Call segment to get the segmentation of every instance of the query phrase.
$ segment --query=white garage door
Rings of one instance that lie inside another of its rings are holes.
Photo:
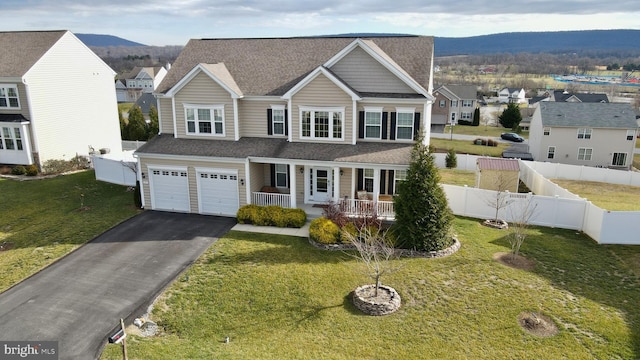
[[[152,199],[152,209],[157,210],[163,210],[183,212],[190,212],[190,205],[188,185],[188,178],[186,169],[150,169],[151,174],[150,179],[150,188]]]
[[[238,192],[238,177],[236,172],[227,170],[215,169],[210,169],[206,170],[198,170],[197,173],[199,201],[199,212],[205,214],[211,214],[235,216],[239,207]]]

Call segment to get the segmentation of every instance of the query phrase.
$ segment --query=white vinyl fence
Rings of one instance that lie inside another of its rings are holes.
[[[93,166],[94,167],[96,180],[98,180],[121,185],[135,186],[136,180],[137,159],[133,158],[130,152],[126,152],[121,154],[107,154],[91,157]]]
[[[555,184],[547,178],[558,178],[587,181],[595,181],[640,186],[640,174],[635,172],[560,164],[555,164],[527,161],[520,161],[520,178],[534,194],[506,194],[508,205],[499,211],[498,217],[507,221],[513,221],[521,212],[526,203],[530,201],[535,210],[530,222],[535,225],[562,228],[582,231],[601,244],[640,244],[640,211],[610,211],[603,209]],[[495,217],[496,207],[491,204],[496,201],[497,192],[474,188],[449,185],[443,185],[450,206],[454,214],[483,219],[491,219]],[[477,156],[467,155],[458,155],[458,170],[474,170]],[[444,169],[444,154],[436,154],[436,164]]]

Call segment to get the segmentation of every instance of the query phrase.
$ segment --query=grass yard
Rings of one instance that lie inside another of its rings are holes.
[[[601,208],[612,211],[640,211],[640,187],[635,186],[621,185],[598,182],[581,181],[558,179],[550,179],[555,183],[573,193],[581,197],[586,198],[594,204]]]
[[[445,184],[453,185],[462,186],[466,185],[470,187],[475,187],[476,175],[475,171],[467,170],[441,169],[437,169],[441,179],[440,183]]]
[[[502,133],[507,132],[512,132],[511,129],[503,128],[504,127],[486,126],[482,125],[480,126],[473,126],[455,125],[453,131],[454,134],[475,135],[481,137],[486,137],[499,138]],[[445,126],[444,134],[450,134],[450,125]],[[528,136],[528,132],[522,132],[520,135],[526,139]]]
[[[636,305],[640,295],[640,247],[598,245],[582,234],[560,229],[534,228],[520,251],[537,265],[530,271],[513,269],[493,260],[494,253],[508,251],[507,232],[481,226],[476,219],[458,218],[453,225],[463,245],[455,255],[439,259],[400,259],[401,270],[382,279],[383,283],[395,288],[402,297],[402,307],[392,315],[377,317],[363,316],[350,302],[348,295],[355,287],[369,282],[362,272],[361,264],[344,253],[319,250],[308,244],[306,239],[277,235],[230,232],[216,243],[177,281],[161,296],[151,315],[163,331],[157,337],[145,338],[130,334],[126,341],[129,359],[485,359],[632,359],[640,357],[640,308]],[[522,311],[537,311],[549,316],[559,328],[559,335],[542,339],[529,334],[518,325],[516,318]],[[101,359],[121,359],[120,345],[107,345]],[[229,336],[230,342],[224,343],[225,336]]]
[[[471,141],[465,140],[455,140],[435,138],[430,138],[430,144],[440,152],[445,152],[449,149],[453,148],[458,154],[469,154],[487,156],[501,157],[503,152],[508,148],[510,144],[504,143],[499,143],[497,147],[476,145]]]
[[[125,187],[97,181],[92,170],[43,180],[16,181],[0,179],[0,190],[3,200],[0,212],[0,246],[3,242],[8,250],[0,251],[0,292],[4,290],[48,265],[118,223],[136,214],[137,211],[133,205],[133,192],[127,192]]]

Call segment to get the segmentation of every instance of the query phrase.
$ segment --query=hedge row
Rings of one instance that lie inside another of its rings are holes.
[[[259,226],[269,226],[284,227],[299,228],[305,225],[307,220],[306,213],[301,209],[296,208],[292,209],[279,206],[260,206],[252,204],[244,206],[239,209],[236,216],[239,223],[244,224],[251,224]]]

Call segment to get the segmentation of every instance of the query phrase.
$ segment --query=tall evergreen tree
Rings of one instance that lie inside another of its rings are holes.
[[[519,124],[522,120],[522,116],[518,104],[514,103],[509,103],[507,107],[498,118],[500,123],[503,127],[513,129],[514,131],[518,128]]]
[[[444,191],[439,184],[440,177],[436,166],[434,157],[428,148],[423,144],[422,139],[417,139],[411,154],[411,160],[406,179],[398,185],[398,193],[394,200],[394,207],[396,215],[396,232],[401,247],[423,251],[434,251],[444,249],[453,243],[450,232],[453,215],[449,207]]]
[[[147,139],[150,139],[159,133],[159,125],[158,112],[155,106],[151,105],[149,112],[149,117],[150,121],[147,128]]]
[[[476,108],[474,111],[472,126],[479,126],[480,124],[480,108],[476,107]]]
[[[143,115],[141,110],[139,106],[135,105],[129,110],[128,124],[127,129],[128,139],[124,140],[138,140],[142,141],[147,140],[147,126]]]

